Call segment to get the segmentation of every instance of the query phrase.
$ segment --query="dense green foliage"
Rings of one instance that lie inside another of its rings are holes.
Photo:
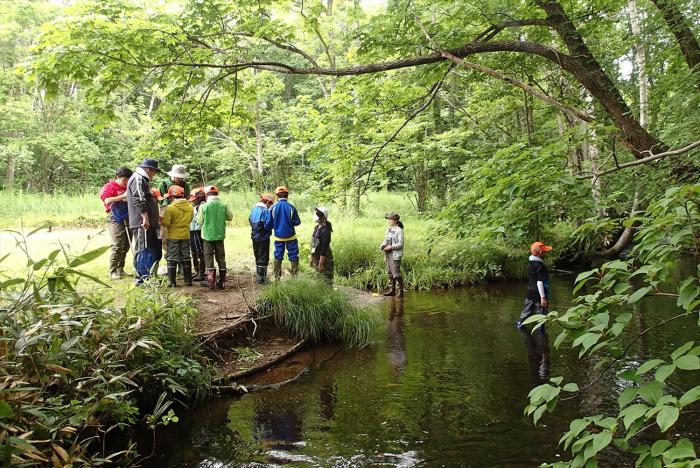
[[[700,222],[700,184],[669,188],[664,197],[650,205],[644,214],[640,216],[643,226],[636,235],[636,244],[628,258],[605,263],[599,268],[582,273],[578,276],[575,290],[586,291],[578,297],[576,304],[563,313],[552,311],[546,316],[533,316],[529,322],[558,324],[562,329],[554,344],[556,348],[570,341],[581,357],[595,356],[601,379],[609,371],[618,371],[618,376],[625,384],[620,389],[618,398],[619,410],[589,416],[571,422],[571,430],[562,437],[561,444],[573,454],[570,466],[584,466],[609,444],[638,455],[638,466],[685,466],[689,459],[697,460],[693,444],[687,439],[673,434],[696,410],[700,395],[700,386],[692,386],[696,381],[688,374],[700,371],[700,348],[695,341],[685,342],[668,356],[647,356],[637,367],[622,369],[614,367],[644,334],[676,320],[685,320],[689,327],[700,327],[700,265],[695,262],[679,274],[670,267],[680,264],[690,254],[697,253]],[[580,387],[574,383],[563,383],[563,378],[559,377],[532,390],[527,411],[537,423],[547,409],[552,412],[563,392],[578,393]],[[677,303],[679,313],[641,329],[635,326],[635,304],[650,295],[661,295]],[[648,434],[658,428],[659,436]]]
[[[340,207],[345,218],[361,212],[366,195],[382,190],[410,192],[411,211],[421,221],[407,225],[406,275],[411,286],[465,284],[518,274],[515,258],[536,238],[554,244],[560,261],[589,263],[597,256],[610,261],[637,243],[629,256],[581,276],[579,288],[591,288],[572,309],[546,318],[566,327],[557,344],[569,343],[604,365],[634,339],[632,306],[649,294],[670,294],[687,315],[697,313],[697,270],[671,282],[672,262],[698,256],[697,213],[698,147],[671,155],[664,151],[698,142],[700,123],[700,48],[697,41],[700,3],[685,1],[636,1],[558,2],[390,0],[383,2],[251,0],[179,0],[170,2],[84,1],[63,8],[50,1],[0,1],[0,153],[4,157],[0,172],[3,187],[47,192],[102,185],[116,166],[151,155],[163,164],[186,163],[197,182],[212,182],[228,190],[268,190],[281,182],[292,187],[305,209],[320,201]],[[652,466],[692,457],[687,441],[671,438],[640,444],[636,432],[655,423],[664,432],[673,428],[697,393],[678,395],[663,386],[670,373],[696,369],[697,354],[692,344],[674,354],[647,361],[625,385],[620,412],[576,421],[562,442],[573,450],[572,466],[589,465],[608,444],[640,453],[640,464]],[[334,238],[338,277],[356,286],[375,287],[382,283],[381,262],[373,237],[379,225],[351,225]],[[529,411],[537,420],[564,390],[577,396],[575,387],[557,380],[534,391]],[[320,324],[310,336],[318,337],[330,330],[341,338],[338,324],[313,307],[301,309],[298,324]],[[666,156],[649,163],[643,158],[660,153]],[[311,331],[288,324],[304,337]],[[269,289],[285,295],[283,284]],[[659,365],[653,379],[643,377]]]
[[[211,381],[211,371],[196,342],[192,327],[196,311],[187,297],[164,293],[158,289],[131,289],[117,301],[103,289],[90,292],[93,278],[81,271],[81,267],[103,253],[105,249],[101,248],[76,257],[69,256],[59,250],[42,259],[28,260],[26,274],[22,277],[7,276],[6,269],[0,270],[0,408],[0,455],[3,465],[51,463],[55,466],[110,463],[117,457],[134,458],[138,454],[130,447],[120,453],[109,453],[102,444],[105,436],[116,429],[127,429],[141,420],[150,428],[178,421],[170,407],[176,399],[183,402],[207,396]],[[24,248],[23,241],[19,241],[17,248]]]
[[[353,305],[347,293],[336,289],[321,279],[314,276],[301,275],[297,277],[272,283],[262,290],[258,297],[256,306],[260,315],[265,316],[271,315],[274,322],[297,338],[317,342],[324,340],[337,341],[353,346],[363,347],[371,343],[381,323],[381,315],[375,310],[360,308]]]

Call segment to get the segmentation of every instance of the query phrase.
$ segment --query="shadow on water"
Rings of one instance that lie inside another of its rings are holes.
[[[310,364],[310,372],[298,380],[282,387],[238,397],[213,399],[182,416],[179,424],[160,433],[159,454],[147,462],[152,466],[334,466],[535,466],[542,462],[563,459],[556,443],[571,419],[584,412],[603,410],[616,402],[607,396],[623,384],[614,378],[597,380],[592,363],[577,360],[571,352],[550,350],[548,332],[515,330],[514,323],[523,303],[525,285],[518,282],[501,282],[482,287],[454,291],[407,294],[406,298],[383,302],[387,330],[379,343],[365,349],[341,351],[319,365]],[[537,428],[523,415],[529,390],[548,378],[549,373],[577,381],[581,387],[592,382],[580,402],[559,405],[555,414],[545,416]],[[562,310],[569,306],[572,277],[553,277],[551,309]],[[662,339],[650,335],[647,345],[668,347],[685,336],[681,329]],[[667,303],[657,303],[653,308],[668,308]],[[559,330],[546,330],[555,337]],[[622,366],[636,364],[633,359]]]

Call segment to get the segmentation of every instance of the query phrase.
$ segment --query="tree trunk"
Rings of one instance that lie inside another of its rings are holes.
[[[334,36],[333,29],[331,26],[328,33],[328,40],[327,51],[330,64],[329,64],[331,68],[336,68],[336,57],[334,51],[333,44]],[[334,0],[327,0],[326,10],[326,14],[330,19],[333,15],[333,8]],[[329,94],[333,94],[337,81],[337,76],[331,76],[329,86]]]
[[[156,106],[156,91],[154,90],[151,95],[151,99],[150,100],[148,110],[146,115],[150,117]]]
[[[15,169],[14,165],[15,161],[15,155],[9,154],[7,160],[7,175],[5,183],[5,189],[9,190],[13,188],[14,184],[15,174]]]
[[[632,32],[636,39],[634,50],[634,54],[637,66],[639,86],[639,124],[646,129],[648,120],[648,81],[646,69],[646,60],[643,39],[641,35],[641,30],[636,0],[628,0],[629,15]]]
[[[255,155],[257,176],[259,177],[263,176],[264,169],[263,166],[263,136],[261,127],[260,114],[260,106],[259,102],[256,97],[255,106],[255,127],[256,147],[256,151]]]
[[[665,21],[669,28],[676,38],[685,59],[691,71],[695,71],[695,69],[700,63],[700,46],[685,18],[673,0],[651,0],[661,12]]]
[[[667,147],[646,131],[634,117],[619,91],[589,50],[582,37],[559,3],[555,1],[538,0],[538,4],[545,12],[553,27],[566,45],[572,57],[584,70],[574,75],[600,103],[622,133],[622,137],[636,158],[644,157],[644,151],[650,151],[651,154],[666,151]]]

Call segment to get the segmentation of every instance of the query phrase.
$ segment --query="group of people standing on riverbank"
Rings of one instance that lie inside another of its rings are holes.
[[[165,251],[169,286],[175,286],[179,269],[186,285],[191,285],[195,280],[212,289],[224,287],[227,274],[224,242],[227,222],[234,218],[230,208],[220,200],[218,187],[212,185],[192,190],[187,181],[189,176],[184,165],[175,164],[157,189],[151,187],[152,180],[161,171],[156,160],[146,158],[135,170],[124,167],[118,169],[114,179],[103,186],[100,196],[108,214],[109,232],[112,240],[110,260],[110,277],[115,280],[126,276],[124,269],[126,255],[131,247],[134,257],[136,283],[141,284],[153,275]],[[270,251],[270,241],[274,239],[273,276],[278,280],[281,276],[285,250],[291,265],[290,273],[295,276],[299,270],[299,246],[295,228],[301,224],[301,219],[295,206],[289,202],[289,188],[279,185],[273,195],[263,193],[249,215],[253,251],[256,265],[256,281],[260,284],[267,282]],[[331,244],[333,229],[327,208],[318,205],[314,210],[314,227],[310,244],[310,266],[327,280],[333,282],[334,266]],[[383,295],[403,294],[403,280],[401,274],[401,262],[404,244],[403,225],[398,214],[389,212],[385,217],[390,225],[379,249],[384,255],[390,287]]]

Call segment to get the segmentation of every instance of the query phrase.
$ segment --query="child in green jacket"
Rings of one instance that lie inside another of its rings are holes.
[[[176,287],[177,265],[181,265],[185,283],[188,287],[192,285],[192,270],[189,240],[189,226],[193,216],[193,208],[185,198],[185,193],[183,188],[174,184],[169,190],[169,194],[173,201],[165,208],[162,221],[162,225],[168,229],[168,236],[166,246],[167,273],[170,287]]]
[[[206,271],[206,281],[201,284],[212,289],[218,288],[223,289],[227,273],[224,244],[226,229],[226,222],[233,220],[233,214],[227,205],[220,201],[218,187],[210,186],[205,189],[207,196],[207,201],[198,209],[197,223],[202,226],[202,234]],[[218,266],[218,281],[214,260]]]

